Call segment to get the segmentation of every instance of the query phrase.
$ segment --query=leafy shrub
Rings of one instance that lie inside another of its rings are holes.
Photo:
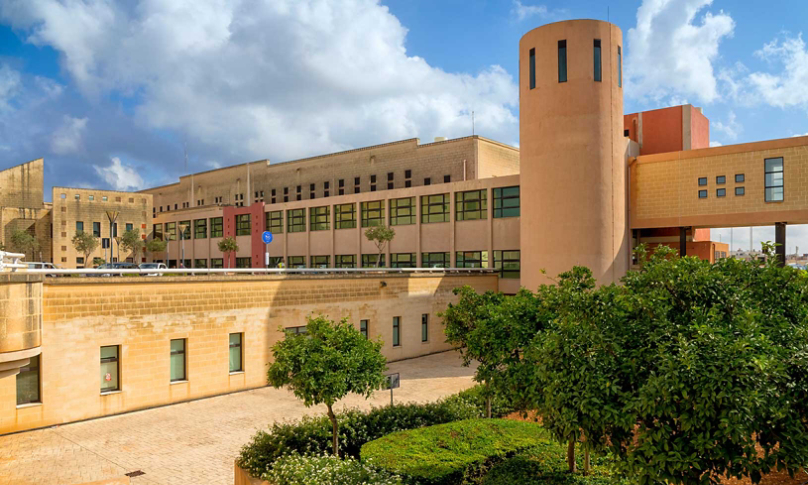
[[[521,450],[532,447],[548,439],[541,425],[530,422],[495,419],[471,419],[418,429],[396,432],[365,444],[361,449],[362,461],[369,460],[391,473],[401,475],[407,483],[445,485],[465,483],[479,479],[495,464]]]
[[[485,411],[485,400],[481,388],[477,386],[434,403],[419,404],[411,403],[374,408],[366,412],[353,409],[337,413],[340,424],[340,449],[345,456],[358,458],[363,444],[394,432],[467,419],[484,417]],[[252,476],[258,477],[268,470],[273,462],[282,456],[294,453],[319,455],[327,453],[331,448],[331,424],[326,415],[316,417],[306,417],[296,422],[274,423],[265,431],[260,431],[253,436],[250,442],[242,448],[238,462],[239,467],[249,471]],[[493,415],[499,417],[511,412],[512,408],[501,399],[494,399],[492,403]]]
[[[305,456],[295,454],[282,456],[273,463],[268,471],[260,477],[275,485],[309,485],[313,483],[320,485],[398,485],[402,483],[400,477],[378,469],[369,464],[360,462],[351,458],[341,459],[332,455],[313,455]]]

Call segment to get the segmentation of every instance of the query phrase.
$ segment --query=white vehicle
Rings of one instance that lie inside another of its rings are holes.
[[[27,262],[28,269],[57,269],[55,270],[62,269],[52,263],[47,262]],[[45,276],[52,277],[56,277],[60,275],[55,274],[49,274]]]
[[[142,263],[137,267],[141,270],[156,270],[167,269],[166,265],[162,263]],[[149,273],[145,276],[160,276],[160,273]]]

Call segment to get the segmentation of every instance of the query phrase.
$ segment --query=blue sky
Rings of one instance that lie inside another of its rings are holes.
[[[517,44],[522,34],[538,25],[569,18],[608,19],[605,1],[456,0],[231,0],[140,0],[122,3],[103,0],[3,0],[0,4],[0,169],[45,156],[46,184],[134,189],[172,182],[184,172],[184,146],[193,171],[266,158],[276,162],[409,137],[462,136],[470,133],[470,111],[474,109],[477,133],[509,144],[518,144]],[[642,0],[610,2],[609,19],[623,29],[626,58],[626,113],[688,102],[703,108],[711,123],[711,141],[723,145],[808,134],[808,49],[802,36],[808,16],[808,1],[788,0],[772,3],[747,0]]]

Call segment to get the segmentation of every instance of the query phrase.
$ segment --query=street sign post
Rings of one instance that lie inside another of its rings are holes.
[[[262,240],[265,244],[265,267],[269,267],[269,252],[268,245],[272,242],[273,238],[273,234],[269,231],[264,231],[262,234]]]
[[[400,387],[400,373],[392,373],[386,375],[387,379],[387,386],[390,390],[391,406],[393,406],[393,389]]]

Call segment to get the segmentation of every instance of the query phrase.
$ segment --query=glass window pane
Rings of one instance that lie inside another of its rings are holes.
[[[242,371],[242,333],[236,333],[234,334],[230,334],[229,339],[229,366],[230,372]]]
[[[17,405],[42,402],[40,400],[40,356],[34,356],[29,359],[29,363],[21,368],[19,373],[16,377],[16,393]]]
[[[171,381],[186,380],[185,365],[185,339],[175,339],[170,341],[170,377]]]
[[[768,172],[783,171],[783,158],[775,158],[773,159],[765,159],[765,171]]]

